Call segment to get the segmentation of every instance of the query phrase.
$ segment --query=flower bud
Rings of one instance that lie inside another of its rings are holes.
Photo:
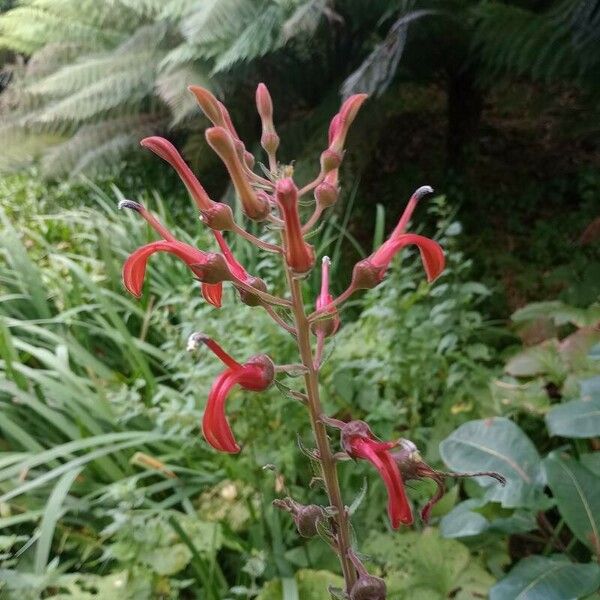
[[[259,198],[247,179],[233,139],[230,133],[224,127],[216,127],[206,130],[205,135],[208,143],[219,156],[225,164],[242,204],[244,212],[251,219],[260,221],[265,219],[269,213],[269,205],[263,199]]]
[[[198,278],[201,282],[211,284],[220,283],[224,281],[229,281],[233,278],[231,272],[223,255],[219,253],[207,252],[205,256],[203,264],[191,264],[190,267],[192,271]]]
[[[277,150],[279,146],[280,142],[279,136],[275,133],[266,132],[261,135],[261,145],[265,151],[269,154],[274,154]]]
[[[377,267],[371,263],[368,259],[363,259],[354,265],[350,287],[355,290],[366,289],[370,289],[375,287],[381,282],[385,272],[385,268]]]
[[[201,220],[211,229],[219,231],[225,231],[234,229],[235,225],[233,214],[230,206],[224,203],[215,203],[211,208],[201,211]]]
[[[316,187],[314,194],[317,203],[322,209],[328,208],[335,204],[338,201],[339,191],[337,187],[325,181]]]
[[[313,537],[318,534],[317,524],[325,517],[321,507],[313,504],[304,506],[299,505],[295,514],[294,515],[294,519],[298,532],[302,537],[309,538]]]
[[[298,531],[301,536],[307,538],[314,537],[318,532],[318,523],[326,518],[322,507],[313,504],[309,505],[303,505],[288,497],[283,499],[277,499],[272,502],[274,506],[291,514]]]
[[[276,198],[281,210],[284,222],[285,238],[285,243],[286,247],[285,252],[286,262],[296,275],[301,275],[307,273],[313,267],[315,260],[315,255],[313,247],[304,241],[298,210],[298,191],[291,177],[277,181],[276,188]]]
[[[240,299],[246,305],[251,307],[260,306],[262,302],[261,298],[256,294],[254,294],[247,290],[240,288],[238,288]],[[261,279],[257,277],[249,276],[245,283],[258,290],[263,292],[267,292],[267,287],[265,282]]]
[[[350,600],[386,600],[386,585],[383,579],[374,576],[368,575],[360,575],[350,592]]]
[[[200,86],[189,86],[188,89],[195,97],[202,110],[209,120],[216,126],[226,126],[221,110],[220,103],[210,91]]]
[[[259,83],[256,92],[256,102],[258,113],[263,121],[272,123],[273,117],[273,106],[271,97],[269,91],[264,83]]]
[[[321,170],[323,173],[327,173],[335,169],[339,168],[342,161],[343,155],[339,152],[329,149],[322,152],[320,160]]]

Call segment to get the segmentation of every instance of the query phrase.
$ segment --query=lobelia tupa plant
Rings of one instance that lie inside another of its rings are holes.
[[[381,282],[394,256],[409,244],[418,247],[428,281],[436,279],[444,269],[444,253],[438,242],[407,231],[407,226],[419,199],[433,191],[428,185],[415,191],[393,232],[380,248],[354,266],[349,287],[336,299],[329,292],[329,257],[321,258],[321,289],[312,312],[306,311],[302,291],[303,278],[316,266],[315,250],[305,239],[327,208],[335,204],[339,194],[338,175],[348,131],[367,95],[360,94],[349,97],[331,121],[327,148],[321,154],[320,171],[314,180],[299,189],[292,177],[292,169],[277,162],[276,154],[280,141],[273,123],[273,105],[265,84],[259,84],[255,97],[262,124],[261,144],[269,159],[265,177],[253,171],[255,161],[237,134],[226,107],[206,89],[194,86],[189,88],[213,126],[206,131],[206,140],[226,165],[245,217],[280,230],[280,244],[270,243],[252,234],[236,222],[229,205],[211,199],[171,142],[159,137],[148,137],[140,143],[170,164],[177,172],[197,206],[202,222],[211,229],[220,252],[201,250],[177,240],[142,204],[123,199],[119,206],[137,211],[161,238],[137,249],[127,258],[123,270],[124,287],[135,296],[141,296],[148,258],[158,252],[169,252],[184,262],[201,285],[202,297],[217,308],[221,307],[223,282],[230,282],[239,292],[242,303],[264,309],[296,341],[302,365],[278,365],[267,354],[258,354],[238,363],[216,341],[198,332],[189,337],[189,350],[205,344],[226,367],[214,381],[203,413],[202,432],[208,444],[219,452],[234,453],[241,451],[226,417],[226,400],[234,386],[257,392],[270,388],[279,373],[303,373],[306,391],[295,395],[307,408],[316,447],[311,456],[320,464],[322,482],[328,496],[328,506],[302,505],[291,498],[276,499],[275,505],[291,514],[301,536],[321,535],[338,555],[346,589],[339,593],[352,600],[385,598],[385,581],[368,573],[352,544],[348,510],[342,499],[337,472],[337,461],[352,459],[368,460],[379,472],[388,492],[388,513],[392,528],[413,523],[412,509],[405,491],[405,479],[428,477],[437,482],[438,491],[421,513],[426,520],[433,504],[443,495],[445,478],[465,475],[435,471],[421,460],[413,444],[407,440],[379,441],[365,421],[344,422],[324,415],[319,395],[319,377],[325,339],[335,335],[340,326],[339,307],[357,290],[373,288]],[[262,280],[247,273],[234,256],[224,236],[224,230],[239,235],[261,249],[281,256],[287,280],[288,297],[272,295]],[[314,198],[314,211],[303,225],[299,212],[299,202],[311,193]],[[333,450],[326,427],[341,431],[341,451]]]

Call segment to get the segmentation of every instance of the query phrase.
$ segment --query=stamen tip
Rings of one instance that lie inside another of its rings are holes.
[[[329,257],[327,256],[323,256],[322,260],[322,264],[325,265],[325,264],[330,265],[331,263],[331,261]]]
[[[140,213],[143,207],[140,203],[127,199],[121,199],[118,204],[118,209],[130,209]]]
[[[434,192],[433,188],[430,186],[425,185],[420,187],[414,192],[414,196],[415,196],[420,199],[422,197],[426,195],[431,194]]]
[[[187,343],[187,351],[193,351],[197,349],[199,345],[206,342],[209,338],[208,336],[200,332],[193,332],[189,337]]]

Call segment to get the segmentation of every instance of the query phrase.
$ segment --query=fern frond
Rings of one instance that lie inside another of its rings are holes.
[[[189,85],[201,85],[218,93],[214,81],[208,77],[207,69],[202,69],[196,64],[189,64],[162,74],[156,79],[156,90],[158,95],[169,108],[172,116],[170,126],[176,126],[189,117],[200,114],[197,103],[194,97],[187,89]]]
[[[203,2],[197,3],[193,11],[187,15],[185,20],[181,23],[180,28],[183,35],[189,43],[199,46],[204,46],[207,50],[212,46],[219,46],[219,42],[233,40],[237,34],[243,29],[244,24],[250,23],[257,14],[257,3],[253,0],[204,0]]]
[[[226,70],[238,62],[248,62],[275,50],[283,45],[283,41],[280,35],[281,28],[286,16],[281,5],[273,5],[256,15],[243,31],[239,34],[229,48],[218,56],[213,69],[213,74]]]
[[[410,23],[429,15],[435,14],[436,11],[423,9],[411,11],[400,16],[390,28],[384,40],[378,44],[363,62],[344,82],[341,89],[342,95],[345,98],[355,93],[362,92],[379,96],[387,89],[395,74],[407,40],[408,28]]]
[[[68,40],[89,48],[105,48],[115,45],[122,38],[120,33],[75,20],[66,20],[58,14],[32,7],[21,6],[0,15],[0,34],[9,43],[14,43],[14,46],[6,46],[12,49],[30,54],[40,49],[48,43],[59,43]]]
[[[74,136],[60,144],[53,147],[46,153],[42,161],[42,170],[45,175],[52,177],[66,173],[73,175],[114,162],[127,151],[138,147],[139,140],[164,128],[165,124],[164,114],[136,114],[134,115],[104,121],[91,125],[82,126]]]
[[[300,3],[283,24],[281,30],[282,40],[285,44],[294,37],[301,35],[312,36],[316,31],[324,15],[331,10],[328,5],[331,3],[327,0],[309,0]]]

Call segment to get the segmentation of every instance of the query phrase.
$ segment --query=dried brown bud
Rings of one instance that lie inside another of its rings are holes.
[[[247,290],[238,287],[241,301],[248,306],[253,307],[262,305],[262,299],[256,294],[254,294]],[[265,282],[261,278],[249,276],[245,283],[258,290],[263,292],[267,292],[267,287]]]
[[[385,600],[387,592],[385,583],[383,579],[369,575],[361,575],[352,588],[350,592],[350,600]]]

